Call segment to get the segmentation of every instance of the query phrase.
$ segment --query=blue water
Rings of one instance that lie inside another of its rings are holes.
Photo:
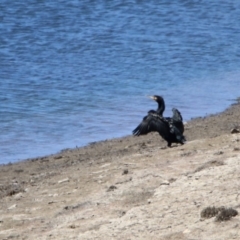
[[[155,109],[157,105],[146,96],[156,94],[164,96],[166,103],[165,117],[171,115],[171,108],[176,107],[181,111],[185,121],[195,117],[222,111],[230,105],[239,96],[240,62],[240,1],[232,0],[227,1],[219,0],[208,1],[186,0],[141,1],[73,0],[66,1],[36,0],[14,1],[0,0],[0,75],[0,163],[6,163],[53,153],[65,148],[82,147],[90,142],[129,135],[149,109]]]

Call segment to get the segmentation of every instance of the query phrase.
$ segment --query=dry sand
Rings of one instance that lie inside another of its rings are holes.
[[[155,133],[139,137],[132,136],[95,143],[86,147],[64,151],[54,155],[1,166],[0,184],[0,239],[125,239],[136,239],[221,240],[240,239],[240,137],[239,133],[231,134],[231,129],[240,127],[240,104],[236,104],[220,114],[194,119],[185,125],[185,134],[188,141],[186,145],[166,148],[166,143]],[[200,214],[205,208],[214,206],[218,207],[233,208],[239,212],[237,216],[217,220],[216,216],[206,218]]]

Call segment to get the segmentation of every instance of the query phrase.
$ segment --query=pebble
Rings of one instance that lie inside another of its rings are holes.
[[[66,178],[58,181],[59,185],[61,183],[69,182],[69,178]]]
[[[11,206],[7,209],[10,210],[16,208],[17,204],[15,204]]]
[[[240,130],[235,128],[234,127],[231,131],[231,135],[232,134],[240,133]]]

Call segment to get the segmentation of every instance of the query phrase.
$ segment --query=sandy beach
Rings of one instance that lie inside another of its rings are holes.
[[[193,119],[185,124],[185,135],[188,142],[184,145],[175,145],[171,148],[167,148],[166,143],[155,133],[139,137],[132,136],[93,143],[83,148],[69,149],[53,155],[0,166],[0,199],[1,203],[0,212],[0,239],[133,239],[220,240],[240,239],[240,133],[236,130],[240,128],[240,106],[239,102],[221,113],[205,117]],[[223,212],[223,208],[236,210],[231,216]],[[209,206],[210,212],[206,212]]]

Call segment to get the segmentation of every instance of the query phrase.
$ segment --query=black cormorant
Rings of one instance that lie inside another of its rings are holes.
[[[162,97],[155,95],[154,96],[150,97],[158,103],[158,108],[155,112],[155,110],[151,110],[149,111],[147,116],[144,117],[142,121],[133,131],[133,135],[137,136],[147,134],[154,131],[159,133],[163,139],[167,141],[168,145],[170,148],[172,143],[178,143],[182,144],[186,141],[184,136],[183,135],[184,129],[184,125],[183,125],[181,113],[176,109],[172,108],[173,114],[172,118],[168,117],[169,118],[165,118],[162,116],[165,109],[165,105],[164,100]]]

